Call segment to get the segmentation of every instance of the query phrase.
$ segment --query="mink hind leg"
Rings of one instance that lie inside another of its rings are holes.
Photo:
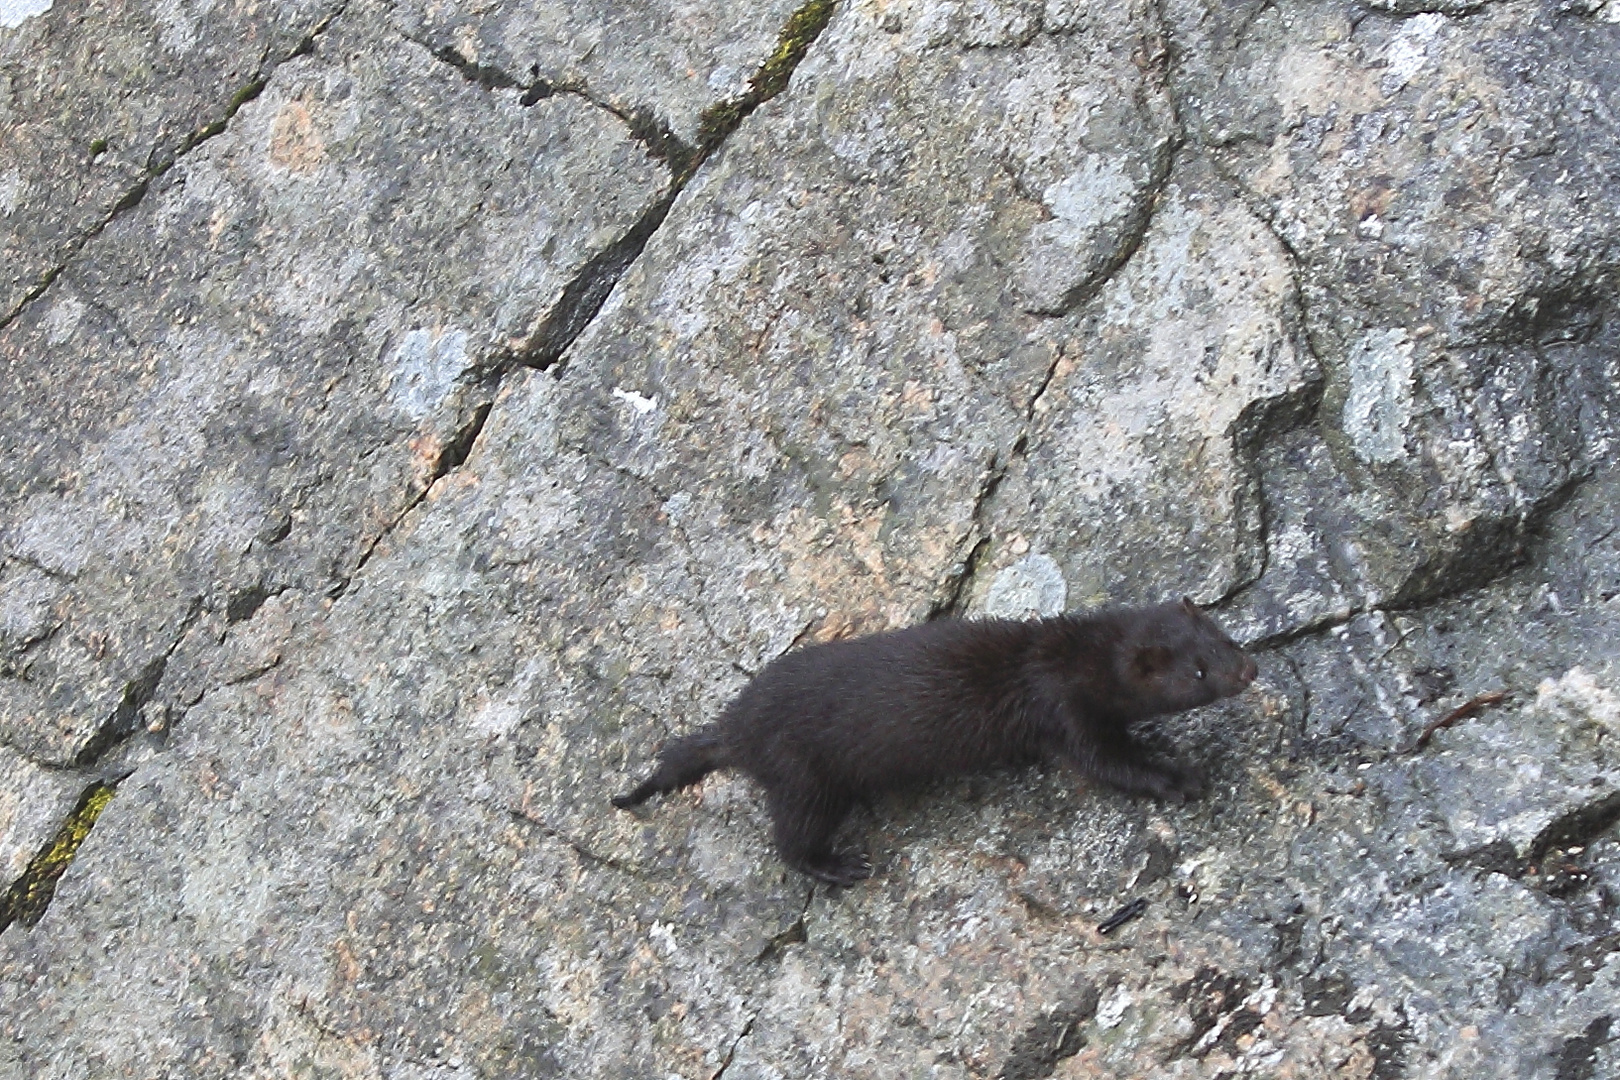
[[[654,795],[666,793],[695,784],[710,772],[722,766],[722,743],[717,730],[707,728],[686,736],[670,740],[663,749],[655,771],[628,793],[612,796],[611,803],[624,810],[638,805]]]
[[[773,835],[780,856],[787,865],[831,885],[849,886],[870,876],[873,871],[868,856],[862,852],[834,852],[831,847],[831,839],[851,807],[853,800],[844,793],[802,782],[768,788],[767,806],[773,821]]]

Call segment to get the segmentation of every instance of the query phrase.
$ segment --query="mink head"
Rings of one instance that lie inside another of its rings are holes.
[[[1131,704],[1128,710],[1142,716],[1171,713],[1200,706],[1241,692],[1256,678],[1257,666],[1197,605],[1185,597],[1182,601],[1140,611],[1128,621],[1115,658],[1115,675],[1122,697]]]

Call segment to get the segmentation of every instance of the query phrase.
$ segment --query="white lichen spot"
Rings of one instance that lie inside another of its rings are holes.
[[[663,509],[665,513],[674,524],[682,526],[686,524],[687,512],[692,502],[691,493],[682,491],[673,494],[664,502]]]
[[[1370,330],[1350,348],[1348,359],[1350,385],[1342,416],[1343,430],[1350,439],[1357,456],[1368,462],[1386,463],[1399,459],[1405,452],[1405,426],[1410,421],[1413,405],[1413,344],[1404,329]]]
[[[0,0],[0,28],[10,29],[18,27],[28,18],[43,14],[51,9],[53,0]]]
[[[0,174],[0,215],[10,216],[21,203],[24,185],[20,168],[14,167]],[[7,0],[0,0],[1,5]]]
[[[1032,228],[1020,271],[1021,288],[1037,310],[1057,310],[1071,292],[1095,272],[1105,254],[1101,247],[1112,235],[1112,228],[1132,210],[1137,188],[1120,165],[1099,154],[1089,157],[1081,169],[1048,186],[1042,193],[1042,203],[1052,216]]]
[[[1408,19],[1404,24],[1400,33],[1391,43],[1386,52],[1386,68],[1380,89],[1386,97],[1399,92],[1427,63],[1429,46],[1446,22],[1445,16],[1434,13],[1423,13]]]
[[[1134,996],[1125,986],[1118,986],[1108,998],[1099,1005],[1095,1018],[1098,1025],[1104,1028],[1114,1028],[1120,1024],[1127,1010],[1134,1001]]]
[[[48,342],[54,346],[61,346],[69,341],[77,328],[86,310],[86,304],[76,296],[66,295],[54,304],[41,320],[41,324],[46,333]]]
[[[1060,567],[1049,555],[1037,552],[1028,555],[1001,570],[994,579],[986,596],[984,607],[988,615],[1008,618],[1023,618],[1061,614],[1066,604],[1068,587]]]
[[[640,415],[646,415],[657,408],[658,402],[656,397],[649,397],[632,390],[628,390],[615,386],[611,392],[613,397],[626,403]]]
[[[468,367],[466,332],[458,329],[434,331],[418,328],[407,333],[390,358],[394,373],[389,391],[392,402],[415,420],[420,420],[437,410],[451,392],[457,379]]]
[[[486,739],[497,739],[509,736],[519,725],[535,698],[535,684],[545,673],[544,665],[531,659],[500,693],[482,695],[469,721],[469,728],[475,736]]]
[[[198,38],[198,19],[183,0],[159,0],[151,6],[156,20],[159,39],[166,48],[176,54],[182,54],[190,51]]]
[[[1253,1010],[1263,1016],[1271,1012],[1275,1006],[1279,992],[1277,986],[1269,975],[1265,975],[1259,989],[1250,993],[1243,1001],[1243,1006]]]
[[[1534,707],[1539,711],[1558,713],[1571,713],[1596,720],[1612,730],[1620,731],[1620,694],[1602,684],[1581,666],[1574,666],[1558,679],[1544,679],[1538,685]]]
[[[1375,214],[1368,214],[1358,225],[1357,231],[1359,236],[1365,239],[1381,239],[1385,226],[1383,221]]]
[[[666,958],[676,955],[680,950],[675,938],[672,925],[661,921],[654,921],[647,933],[647,938],[657,954]]]

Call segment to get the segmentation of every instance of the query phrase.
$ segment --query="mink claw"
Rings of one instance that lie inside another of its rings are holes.
[[[1149,794],[1157,800],[1177,806],[1200,797],[1203,792],[1202,776],[1196,772],[1169,765],[1160,765],[1153,770]]]
[[[870,877],[873,871],[871,860],[867,854],[863,852],[834,855],[805,868],[811,876],[829,885],[840,887],[848,887]]]

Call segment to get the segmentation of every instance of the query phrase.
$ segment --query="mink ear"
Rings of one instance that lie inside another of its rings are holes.
[[[1168,647],[1161,645],[1144,646],[1138,650],[1132,660],[1132,668],[1138,677],[1150,677],[1170,667],[1173,661],[1172,651]]]

